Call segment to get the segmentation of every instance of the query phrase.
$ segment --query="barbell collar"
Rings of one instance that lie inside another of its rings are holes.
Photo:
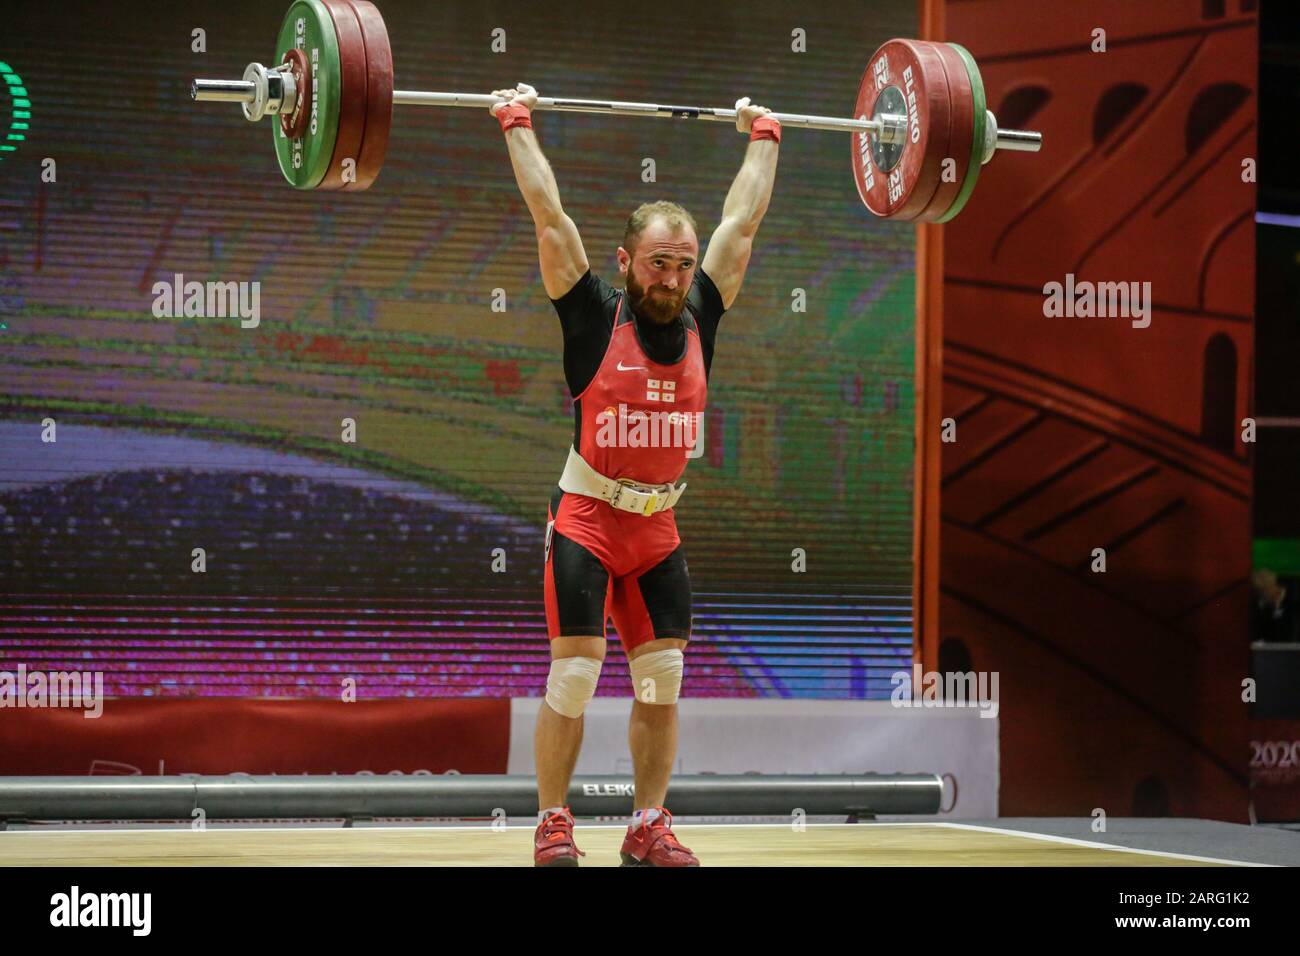
[[[1011,151],[1036,152],[1041,150],[1042,132],[999,128],[994,113],[986,110],[985,137],[981,157],[981,165],[986,165],[1000,148]]]
[[[202,101],[244,103],[251,103],[255,97],[255,85],[252,81],[195,79],[191,84],[190,93],[193,100]]]
[[[1036,152],[1040,151],[1042,143],[1042,132],[997,128],[996,133],[996,148],[1015,151]]]

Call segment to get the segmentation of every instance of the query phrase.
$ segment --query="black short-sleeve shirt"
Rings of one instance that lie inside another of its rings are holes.
[[[577,396],[589,385],[599,369],[612,335],[614,317],[623,291],[610,285],[589,269],[562,298],[552,300],[560,319],[564,338],[564,368],[567,383],[572,395]],[[701,268],[697,268],[684,307],[690,310],[699,330],[706,376],[711,366],[718,324],[725,311],[720,294],[713,282]],[[685,325],[680,315],[674,321],[662,326],[636,316],[636,331],[642,347],[654,361],[672,365],[684,355],[686,344]]]

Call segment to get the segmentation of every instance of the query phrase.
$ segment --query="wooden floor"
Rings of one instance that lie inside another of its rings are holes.
[[[411,866],[532,866],[532,826],[515,826],[498,829],[482,824],[462,827],[267,827],[196,830],[184,829],[61,829],[0,831],[0,865],[41,866],[274,866],[278,865]],[[680,840],[708,866],[1204,866],[1234,862],[1074,843],[1059,837],[1037,836],[952,824],[871,823],[867,824],[809,824],[802,832],[782,824],[674,826]],[[578,845],[586,854],[582,866],[615,866],[625,827],[579,823],[575,831]]]

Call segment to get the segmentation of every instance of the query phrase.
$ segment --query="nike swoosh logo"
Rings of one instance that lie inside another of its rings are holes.
[[[648,370],[648,368],[643,366],[624,366],[620,359],[616,369],[620,371],[641,370]]]

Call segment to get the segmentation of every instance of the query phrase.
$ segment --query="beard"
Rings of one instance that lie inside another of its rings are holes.
[[[626,281],[626,290],[634,313],[660,325],[665,325],[672,321],[680,312],[683,305],[687,290],[683,289],[673,292],[659,288],[646,289],[640,285],[631,269],[629,268]]]

